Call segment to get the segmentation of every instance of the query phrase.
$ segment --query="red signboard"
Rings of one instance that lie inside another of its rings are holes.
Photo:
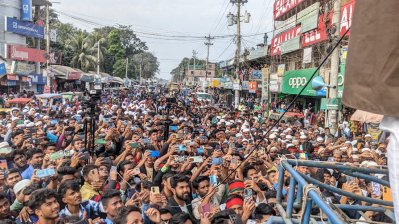
[[[15,81],[19,80],[17,75],[12,74],[8,74],[7,76],[7,80],[10,80]]]
[[[67,78],[67,80],[79,80],[81,76],[81,72],[69,72]]]
[[[8,45],[7,48],[7,55],[6,53],[7,58],[20,61],[43,62],[42,63],[46,62],[46,51],[42,50],[35,49],[12,45]]]
[[[352,19],[354,11],[355,4],[355,0],[351,0],[351,1],[341,6],[341,10],[340,15],[341,13],[340,30],[340,36],[344,35],[344,34],[350,26],[351,28]],[[347,34],[348,35],[350,34],[350,30]]]
[[[325,17],[324,15],[320,15],[318,21],[318,28],[314,30],[312,30],[303,34],[302,39],[302,47],[306,47],[323,41],[327,39],[328,37],[326,32]],[[332,12],[330,15],[330,19],[332,14]]]
[[[273,8],[273,11],[274,19],[276,19],[283,15],[304,1],[305,0],[275,0]]]
[[[272,39],[271,46],[271,54],[272,56],[281,54],[281,44],[287,41],[300,35],[301,31],[300,26],[298,26],[296,27],[291,29],[280,34]]]

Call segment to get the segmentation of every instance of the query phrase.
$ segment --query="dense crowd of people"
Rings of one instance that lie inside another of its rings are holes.
[[[184,99],[180,97],[166,97],[162,91],[150,93],[146,90],[131,90],[102,94],[96,105],[93,132],[93,119],[88,119],[90,104],[76,98],[46,106],[33,97],[32,101],[22,107],[0,114],[0,223],[35,223],[42,224],[65,223],[147,224],[234,223],[270,223],[270,216],[280,216],[276,204],[278,181],[278,167],[282,159],[313,160],[338,162],[363,167],[378,167],[386,165],[386,142],[375,142],[366,133],[332,134],[328,128],[303,122],[286,123],[282,121],[276,126],[272,126],[275,122],[264,115],[260,106],[255,110],[232,110],[228,108],[217,108],[207,101],[198,101],[192,95]],[[357,194],[382,199],[384,188],[374,183],[344,175],[336,170],[312,168],[297,166],[297,170],[326,184]],[[322,195],[335,204],[365,204],[360,201],[321,189]],[[370,220],[388,222],[385,216],[378,212],[366,212]],[[282,199],[287,200],[290,175],[285,172]],[[347,216],[354,219],[362,219],[356,211],[345,211]],[[301,208],[295,208],[294,213],[300,213]]]

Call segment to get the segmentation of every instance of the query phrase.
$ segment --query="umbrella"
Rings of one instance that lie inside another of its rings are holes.
[[[382,121],[383,117],[383,115],[376,114],[360,110],[356,110],[356,112],[351,116],[350,120],[354,121],[358,121],[364,123],[379,123]]]

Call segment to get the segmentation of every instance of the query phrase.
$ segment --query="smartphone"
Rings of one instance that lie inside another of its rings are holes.
[[[197,154],[204,154],[204,151],[202,147],[198,147],[197,150]]]
[[[169,131],[177,131],[178,127],[179,126],[169,126]]]
[[[186,146],[182,145],[179,145],[178,148],[179,151],[186,151],[187,150]]]
[[[253,198],[253,194],[252,189],[244,189],[244,201],[248,201]]]
[[[134,172],[133,175],[139,175],[141,173],[140,168],[134,168]]]
[[[213,158],[211,164],[214,165],[222,165],[223,163],[223,158],[219,157],[215,158]]]
[[[55,173],[55,169],[51,168],[48,168],[46,169],[37,170],[36,172],[36,176],[42,179],[43,178],[49,177],[54,175]]]
[[[355,178],[351,176],[346,176],[347,183],[353,183],[355,180]]]
[[[80,160],[89,160],[90,158],[90,156],[88,152],[83,152],[80,157]]]
[[[211,207],[209,203],[202,205],[201,210],[202,210],[202,214],[210,213],[211,211]]]
[[[0,160],[0,169],[3,170],[8,170],[8,165],[6,160]]]
[[[129,147],[136,148],[140,148],[140,144],[138,142],[134,142],[129,144],[131,146]]]
[[[217,186],[218,185],[217,176],[215,175],[210,175],[210,185],[213,186]]]
[[[160,153],[161,152],[157,151],[153,150],[155,151],[151,151],[150,156],[151,157],[160,157]]]
[[[193,156],[189,157],[190,164],[191,163],[202,163],[203,161],[203,160],[202,156]]]
[[[104,157],[103,162],[108,164],[112,164],[112,161],[110,157]]]
[[[150,142],[151,141],[147,138],[143,138],[142,141],[144,144],[149,144]]]
[[[154,194],[160,194],[160,190],[158,186],[154,186],[152,187],[151,188],[151,192]]]
[[[176,163],[181,163],[185,161],[186,159],[186,157],[184,156],[175,156],[174,161]]]
[[[375,182],[371,182],[372,184],[373,193],[377,196],[381,196],[381,186],[380,184]]]
[[[0,148],[0,154],[9,154],[13,151],[12,150],[11,148]]]
[[[117,169],[117,166],[111,166],[110,172],[114,172],[115,171],[116,173]]]
[[[65,154],[64,151],[57,151],[59,152],[55,152],[50,155],[50,159],[51,161],[55,161],[61,158],[64,158]]]

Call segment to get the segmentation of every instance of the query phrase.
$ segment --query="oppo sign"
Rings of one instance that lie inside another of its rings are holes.
[[[288,85],[292,88],[298,88],[302,86],[306,86],[305,85],[307,82],[307,78],[305,77],[293,77],[295,78],[290,78],[288,81]]]

